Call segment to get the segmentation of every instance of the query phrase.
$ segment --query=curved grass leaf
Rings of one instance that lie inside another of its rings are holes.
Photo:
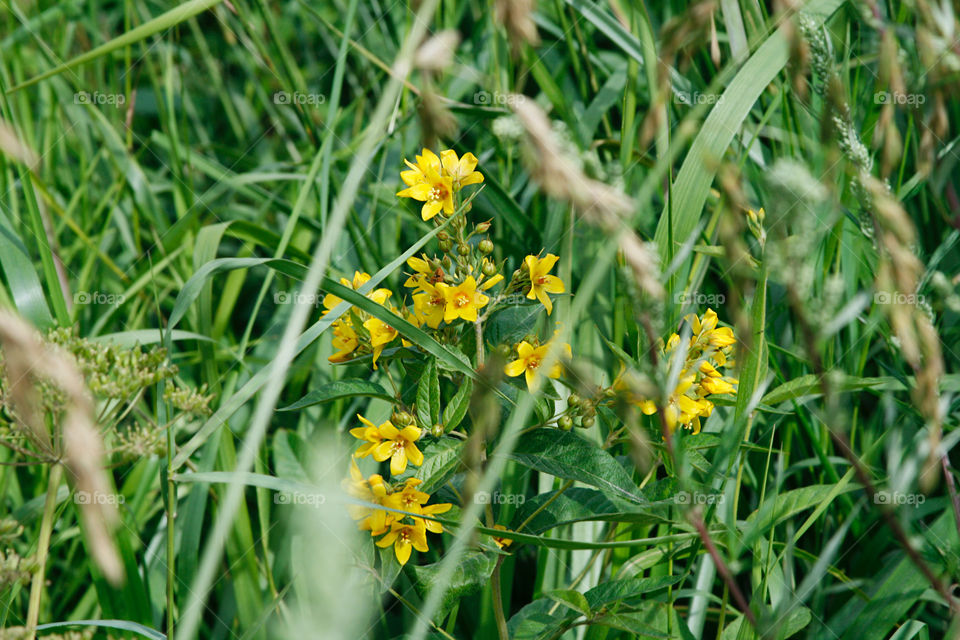
[[[342,398],[359,397],[372,397],[390,401],[394,400],[393,396],[380,385],[367,380],[359,379],[345,379],[327,383],[319,388],[312,391],[296,402],[288,406],[276,410],[281,411],[292,411]]]
[[[79,620],[75,621],[71,621],[42,624],[36,627],[37,631],[57,629],[62,629],[81,626],[85,627],[89,626],[108,629],[113,629],[132,632],[152,640],[166,640],[167,636],[160,632],[140,624],[133,622],[122,620]]]

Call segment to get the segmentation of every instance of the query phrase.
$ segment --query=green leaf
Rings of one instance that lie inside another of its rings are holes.
[[[435,412],[439,414],[439,375],[435,361],[430,360],[424,370],[418,383],[416,406],[417,415],[421,428],[429,431],[439,421],[434,418]]]
[[[537,495],[523,504],[513,519],[515,527],[524,522],[535,512],[538,513],[527,524],[524,530],[535,534],[539,534],[561,525],[584,521],[607,521],[652,524],[666,522],[666,518],[656,514],[652,508],[641,508],[634,502],[621,499],[598,490],[584,487],[572,487],[563,492],[553,491]]]
[[[520,436],[510,458],[530,468],[562,478],[576,480],[637,504],[644,504],[648,502],[641,494],[627,472],[610,454],[593,443],[572,433],[553,429],[537,429]]]
[[[277,411],[291,411],[342,398],[359,397],[369,397],[382,399],[390,401],[394,399],[392,395],[380,385],[370,381],[359,379],[345,379],[327,383],[319,388],[312,391],[296,402],[286,407],[281,408]]]
[[[469,407],[473,386],[472,380],[465,379],[454,396],[443,411],[442,422],[445,432],[455,429],[464,418]]]
[[[555,601],[560,603],[581,614],[588,617],[591,615],[591,609],[584,595],[576,590],[556,590],[545,593],[546,596]]]
[[[505,344],[511,346],[517,343],[533,330],[538,319],[544,310],[543,306],[538,303],[507,306],[494,312],[488,320],[484,332],[485,340],[489,343],[495,345]]]
[[[438,622],[443,619],[450,607],[462,597],[479,592],[489,580],[496,563],[496,558],[494,554],[476,551],[472,551],[465,554],[457,566],[450,580],[445,584],[440,608],[434,620]],[[420,566],[408,564],[408,570],[411,575],[417,592],[422,596],[436,586],[436,582],[440,569],[440,562],[433,564]]]
[[[433,493],[447,482],[451,476],[455,474],[460,465],[461,457],[464,441],[454,438],[444,437],[427,443],[422,448],[424,456],[424,462],[412,476],[422,480],[419,490],[429,493]]]
[[[54,321],[48,306],[41,283],[27,249],[10,224],[4,208],[0,208],[0,263],[17,309],[24,317],[41,330],[54,326]]]
[[[631,605],[638,605],[652,593],[678,583],[682,580],[682,576],[659,576],[646,578],[632,578],[621,580],[614,580],[602,583],[586,592],[585,596],[592,610],[596,610],[613,603],[619,603]]]

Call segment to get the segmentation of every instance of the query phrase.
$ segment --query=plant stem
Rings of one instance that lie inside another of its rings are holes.
[[[39,619],[40,604],[45,577],[45,571],[57,500],[56,500],[58,489],[63,477],[63,468],[61,464],[55,462],[50,469],[46,498],[43,511],[36,559],[37,567],[32,579],[26,623],[29,635],[29,640],[34,640]]]
[[[500,569],[504,556],[499,556],[496,563],[492,576],[492,591],[494,612],[498,633],[500,640],[509,640],[508,630],[502,600],[501,577]]]

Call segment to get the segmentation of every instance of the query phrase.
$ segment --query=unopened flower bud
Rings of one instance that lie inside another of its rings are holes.
[[[407,426],[413,423],[413,418],[408,412],[401,410],[397,411],[394,411],[390,420],[397,425],[403,426]]]
[[[441,251],[445,252],[449,252],[452,248],[452,240],[447,238],[439,240],[438,244]]]
[[[591,416],[587,416],[582,418],[580,427],[585,428],[589,428],[595,425],[595,419]]]
[[[560,429],[566,431],[572,430],[573,423],[572,419],[568,416],[561,416],[558,420],[557,424]]]
[[[440,424],[436,424],[431,427],[431,434],[435,437],[440,438],[444,433],[444,427]]]
[[[488,222],[483,222],[479,223],[475,226],[477,233],[485,233],[490,229],[491,223],[487,221]]]
[[[494,248],[493,242],[488,239],[484,239],[479,242],[478,247],[480,251],[484,254],[489,254],[493,252]]]
[[[567,399],[567,404],[572,407],[578,407],[582,403],[582,399],[578,394],[572,393]]]
[[[484,261],[482,268],[482,272],[485,276],[489,277],[493,276],[497,273],[497,269],[496,265],[488,261]]]
[[[470,246],[466,244],[459,244],[457,248],[458,254],[462,256],[467,256],[470,254],[471,250]]]

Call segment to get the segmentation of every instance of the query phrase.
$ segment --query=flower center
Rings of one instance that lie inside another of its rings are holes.
[[[541,285],[543,285],[547,283],[547,278],[546,276],[542,276],[538,278],[537,277],[536,284]]]
[[[461,294],[456,295],[454,299],[455,306],[459,308],[469,305],[470,300],[469,296],[463,293],[459,293]]]
[[[398,453],[403,450],[404,446],[402,442],[398,440],[393,443],[392,448],[395,453]]]
[[[527,369],[531,370],[535,370],[540,367],[541,361],[539,358],[534,357],[527,359],[526,365]]]
[[[444,187],[440,186],[434,186],[431,190],[429,195],[430,201],[441,201],[447,198],[447,191]]]
[[[433,306],[441,307],[445,305],[445,300],[443,297],[438,295],[431,298],[430,303]]]

